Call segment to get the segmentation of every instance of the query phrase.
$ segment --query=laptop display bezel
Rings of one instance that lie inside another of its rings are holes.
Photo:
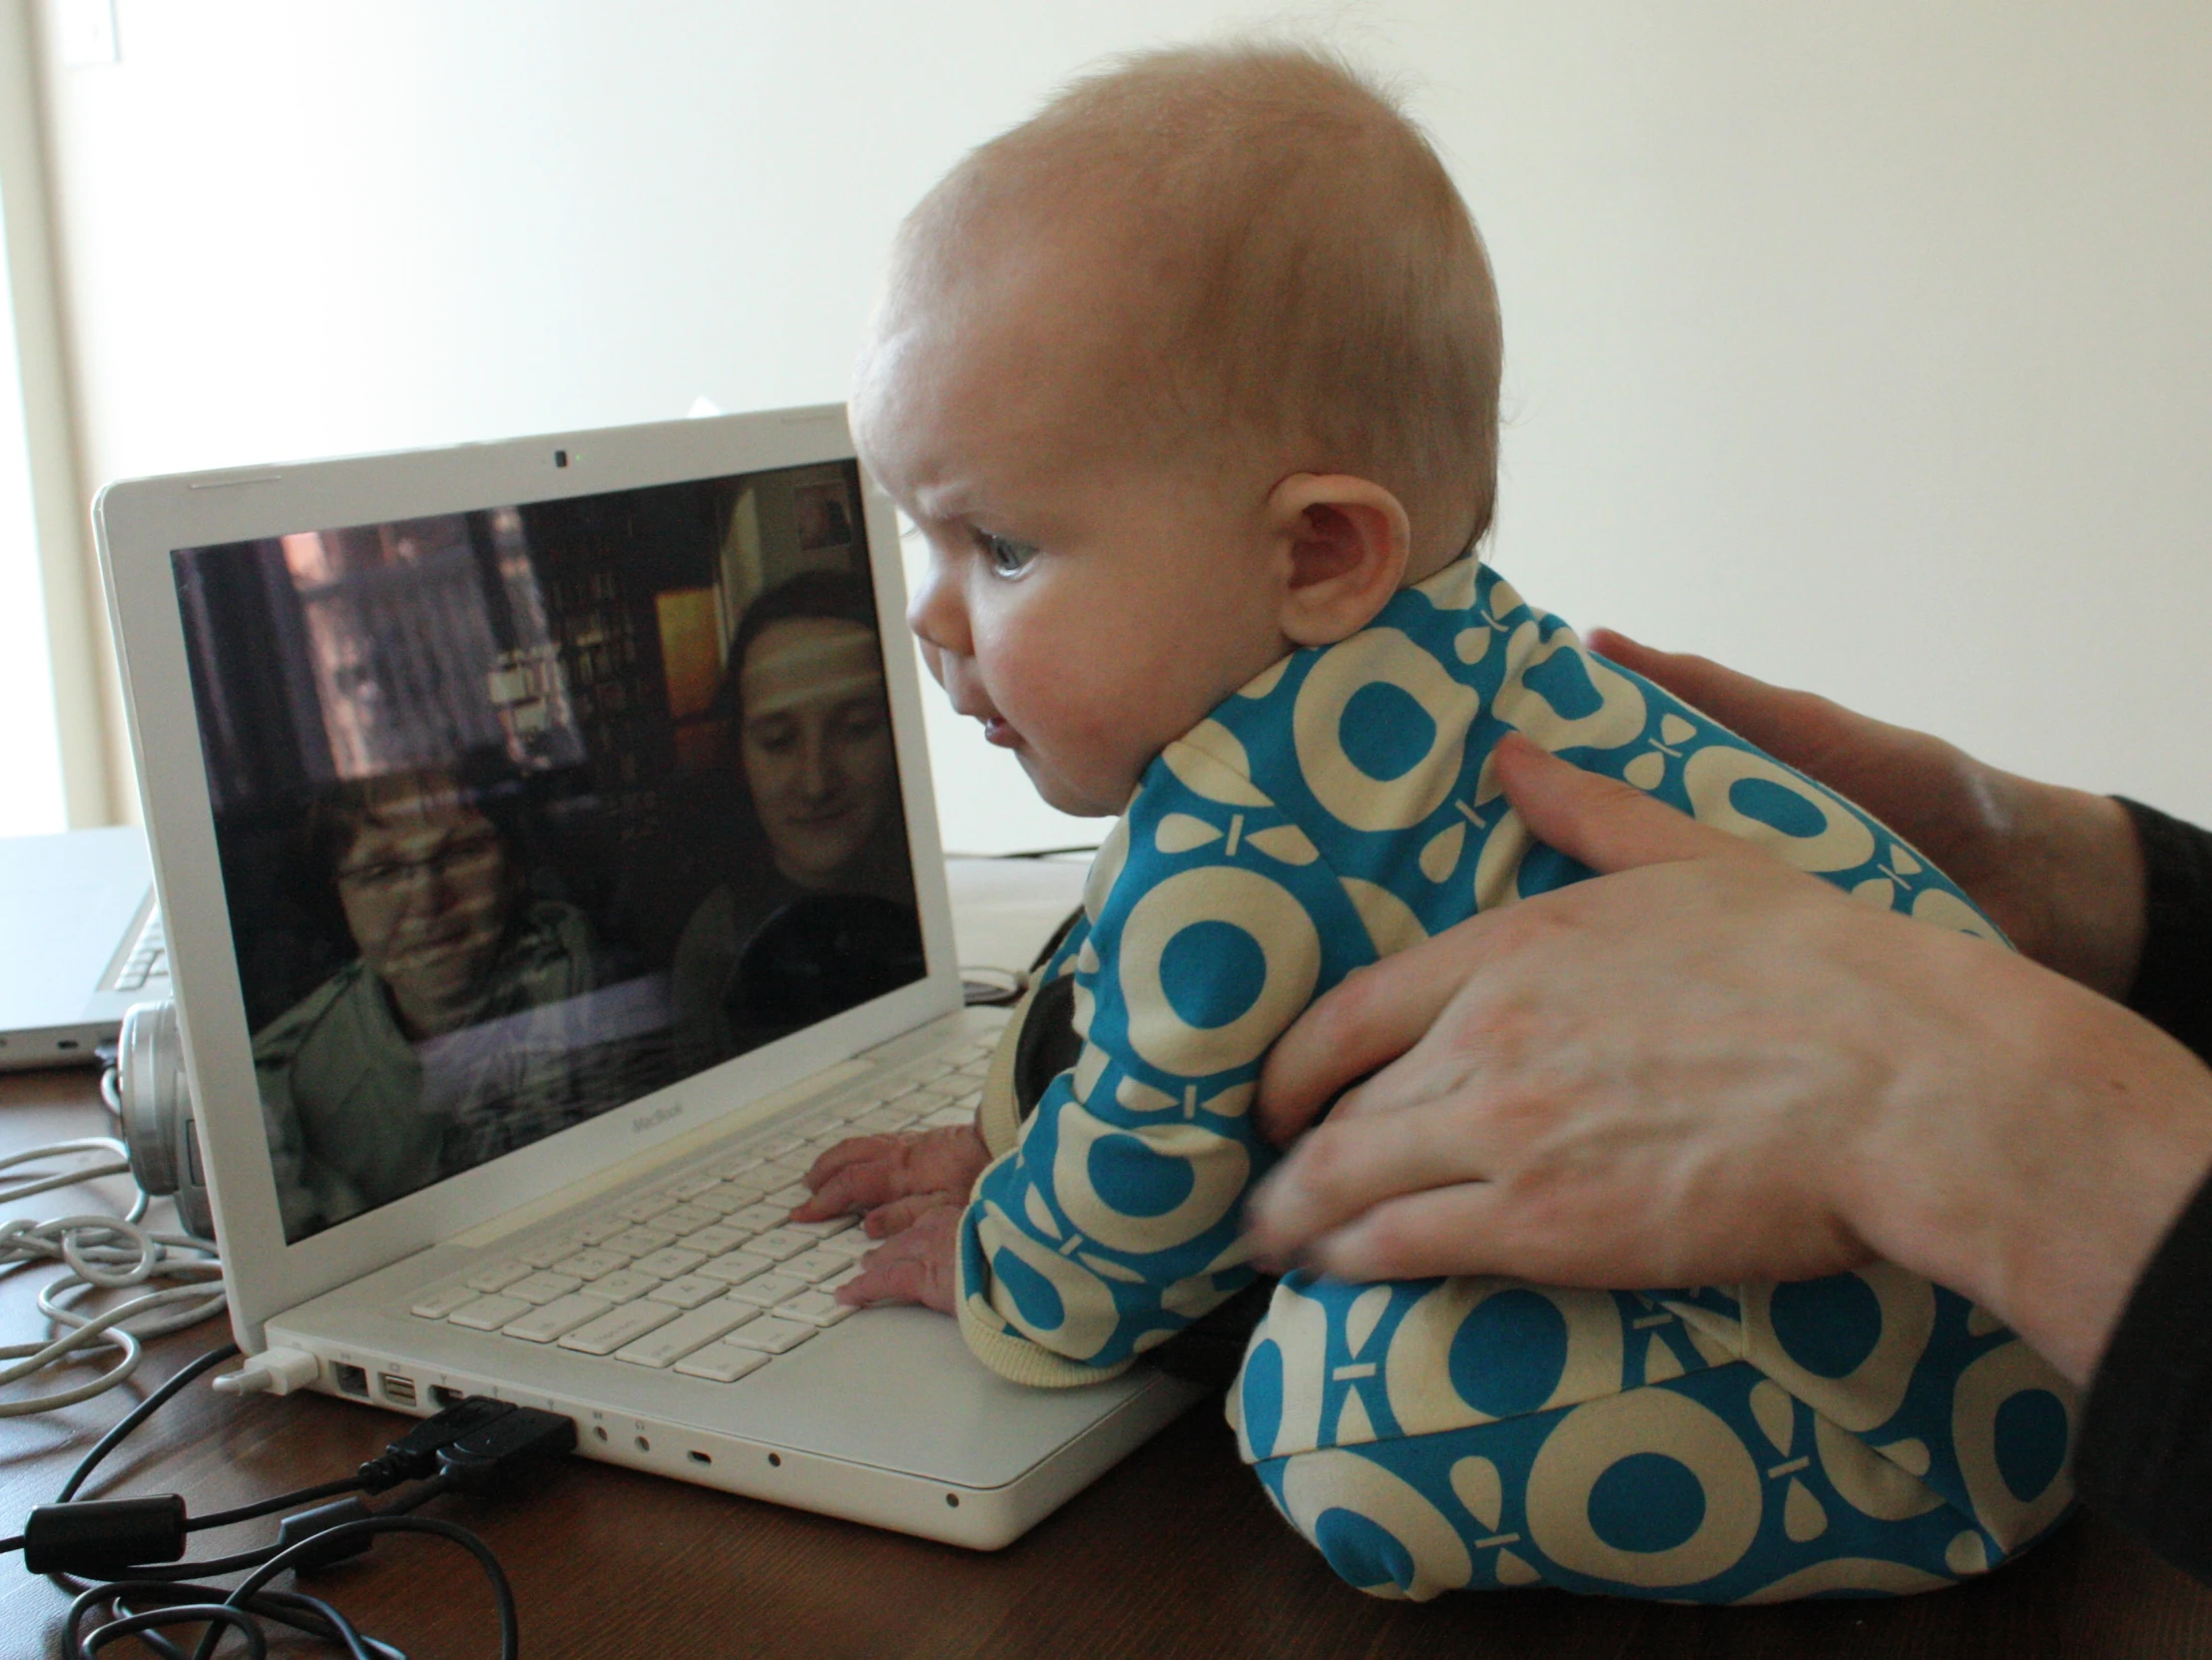
[[[460,447],[127,481],[103,489],[94,510],[156,882],[162,904],[203,1152],[230,1279],[234,1324],[248,1349],[260,1348],[264,1323],[283,1310],[511,1212],[714,1121],[742,1126],[751,1106],[962,1005],[924,736],[916,659],[903,628],[905,601],[895,511],[861,468],[863,512],[926,969],[924,978],[499,1158],[287,1244],[257,1084],[246,1004],[221,869],[172,552],[315,529],[422,518],[856,458],[841,405],[829,406],[548,435]]]

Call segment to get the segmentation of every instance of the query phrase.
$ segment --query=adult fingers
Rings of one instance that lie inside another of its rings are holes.
[[[1311,1005],[1274,1045],[1265,1061],[1254,1110],[1261,1132],[1278,1146],[1294,1141],[1343,1089],[1405,1052],[1422,1036],[1459,987],[1470,964],[1480,959],[1479,938],[1489,919],[1480,916],[1356,971]]]
[[[1598,654],[1650,680],[1788,764],[1819,777],[1840,746],[1850,741],[1855,729],[1878,730],[1875,724],[1814,693],[1777,687],[1698,655],[1660,651],[1609,629],[1593,630],[1586,643]]]
[[[1497,776],[1508,801],[1536,839],[1602,873],[1703,857],[1756,855],[1746,842],[1698,823],[1629,784],[1577,769],[1515,733],[1502,740],[1495,751]]]
[[[1248,1205],[1246,1223],[1259,1259],[1280,1265],[1294,1260],[1313,1243],[1385,1201],[1419,1190],[1483,1180],[1479,1138],[1471,1132],[1466,1106],[1425,1105],[1344,1119],[1335,1117],[1309,1134],[1255,1191]]]

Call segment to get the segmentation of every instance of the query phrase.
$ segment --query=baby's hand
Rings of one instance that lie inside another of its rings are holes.
[[[881,1239],[905,1229],[923,1212],[944,1204],[963,1205],[973,1182],[990,1160],[981,1138],[971,1125],[862,1137],[846,1140],[823,1153],[803,1179],[814,1196],[792,1214],[795,1221],[821,1221],[846,1214],[865,1213],[868,1235]]]
[[[861,1260],[861,1273],[833,1294],[839,1302],[857,1307],[878,1303],[915,1302],[948,1315],[954,1312],[955,1259],[964,1200],[938,1199],[917,1212],[894,1236]],[[868,1219],[872,1233],[875,1217],[884,1214],[879,1210]]]

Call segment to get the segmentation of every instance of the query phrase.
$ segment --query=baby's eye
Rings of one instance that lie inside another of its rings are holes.
[[[995,574],[1005,577],[1016,577],[1022,575],[1039,551],[1034,545],[991,533],[979,533],[979,540]]]

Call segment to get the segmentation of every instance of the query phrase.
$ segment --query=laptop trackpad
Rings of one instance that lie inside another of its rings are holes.
[[[1146,1368],[1096,1385],[1065,1389],[1022,1386],[996,1377],[969,1353],[952,1318],[930,1311],[903,1306],[864,1310],[732,1387],[731,1398],[744,1432],[799,1449],[980,1489],[1008,1483],[1157,1380]]]

